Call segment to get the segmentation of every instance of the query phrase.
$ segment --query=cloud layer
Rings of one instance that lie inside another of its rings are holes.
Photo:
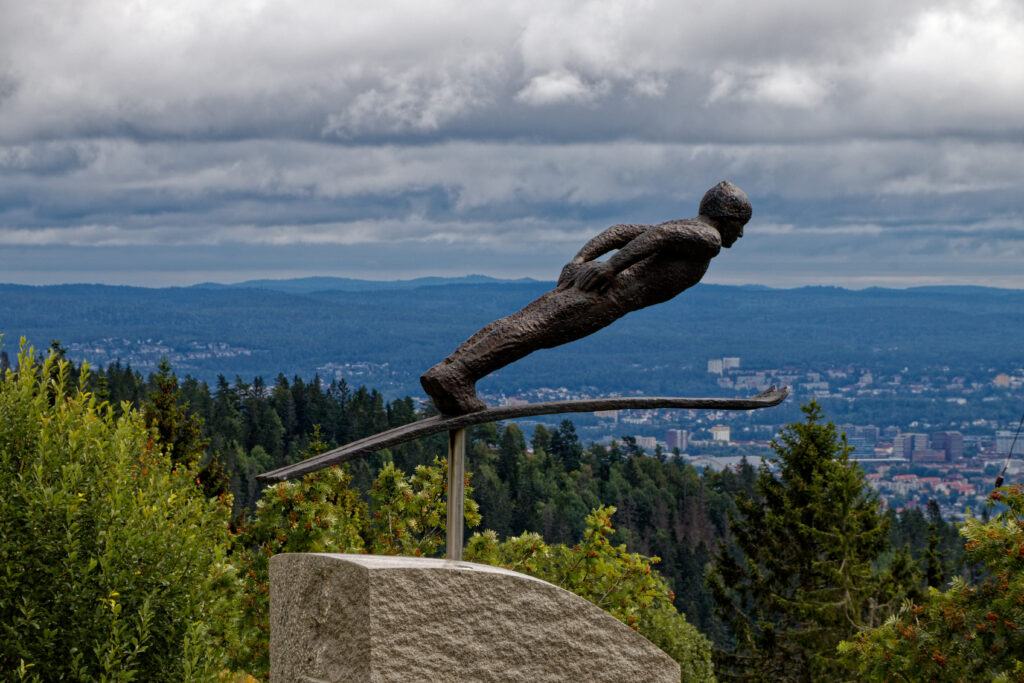
[[[755,218],[747,237],[709,277],[771,284],[963,281],[1024,287],[1009,264],[1024,253],[1024,6],[1014,0],[866,2],[561,2],[284,2],[280,0],[152,3],[107,0],[0,2],[0,258],[1,280],[58,281],[53,265],[101,281],[138,281],[117,272],[177,271],[180,280],[230,278],[232,272],[309,273],[325,248],[365,259],[337,258],[316,274],[401,276],[400,262],[422,273],[498,272],[551,278],[584,239],[606,225],[693,215],[702,191],[724,177],[742,186],[754,200]],[[171,251],[204,266],[200,269],[172,265]],[[411,258],[430,253],[432,268]],[[222,267],[198,255],[220,254]],[[140,268],[122,268],[129,253]]]

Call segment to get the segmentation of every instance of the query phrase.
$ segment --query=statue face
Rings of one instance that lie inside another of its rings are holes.
[[[720,218],[718,221],[718,230],[721,236],[723,247],[730,248],[743,234],[743,229],[745,222],[735,219]]]

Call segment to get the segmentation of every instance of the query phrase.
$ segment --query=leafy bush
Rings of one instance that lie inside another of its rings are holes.
[[[234,560],[243,577],[244,612],[243,645],[233,664],[258,676],[267,677],[269,669],[269,558],[281,552],[356,553],[371,552],[376,554],[426,556],[435,554],[444,542],[447,508],[445,496],[447,464],[436,457],[432,466],[420,466],[408,477],[391,463],[386,463],[380,470],[370,492],[372,513],[351,486],[352,481],[347,469],[333,467],[310,474],[300,480],[279,483],[266,489],[251,523],[241,529],[235,540]],[[472,527],[479,524],[480,518],[467,477],[464,513],[467,524]]]
[[[593,510],[587,519],[583,542],[571,547],[562,544],[546,545],[539,534],[529,532],[501,543],[493,531],[473,534],[464,553],[467,560],[504,567],[540,578],[575,593],[600,607],[646,637],[680,664],[682,680],[714,681],[710,642],[673,607],[674,596],[665,580],[651,566],[660,559],[627,552],[624,545],[613,546],[608,538],[615,532],[610,521],[616,508],[609,506]]]
[[[183,466],[174,467],[157,446],[139,414],[125,407],[120,417],[83,390],[88,373],[84,371],[79,388],[69,386],[69,366],[52,355],[40,366],[34,360],[34,351],[23,344],[17,372],[8,370],[0,380],[0,667],[26,680],[181,681],[219,680],[234,625],[236,575],[226,558],[229,505],[225,499],[206,499],[195,484],[196,472]]]

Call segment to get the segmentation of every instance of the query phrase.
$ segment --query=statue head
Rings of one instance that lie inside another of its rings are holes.
[[[699,211],[700,215],[717,218],[725,218],[738,220],[745,224],[750,219],[752,212],[750,201],[742,190],[728,181],[723,181],[707,191],[701,201]]]
[[[701,216],[713,219],[714,224],[721,234],[723,246],[730,247],[743,233],[743,226],[750,220],[752,213],[750,201],[742,190],[728,181],[722,181],[707,192],[701,200],[699,211]]]

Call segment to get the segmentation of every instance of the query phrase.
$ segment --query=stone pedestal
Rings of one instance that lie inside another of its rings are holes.
[[[436,559],[334,554],[282,554],[271,558],[271,682],[276,683],[334,683],[344,681],[613,681],[680,681],[679,665],[636,632],[582,598],[546,582],[503,569],[466,562]]]

